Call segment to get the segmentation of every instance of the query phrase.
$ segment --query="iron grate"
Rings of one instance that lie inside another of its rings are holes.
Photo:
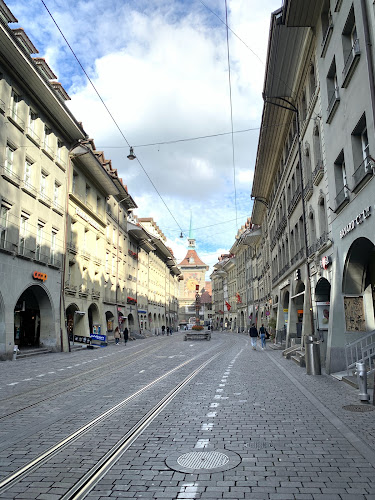
[[[241,463],[241,457],[234,452],[223,449],[206,449],[203,451],[188,451],[184,453],[176,452],[166,459],[166,465],[172,469],[180,472],[191,473],[206,473],[210,471],[217,472],[221,472],[227,470],[232,469]]]
[[[222,453],[215,451],[209,452],[193,452],[182,455],[177,459],[177,463],[183,467],[194,469],[212,469],[226,465],[229,461],[229,457]]]
[[[366,412],[373,411],[375,408],[374,406],[371,406],[363,404],[361,405],[349,405],[343,406],[343,409],[348,411],[355,412]]]

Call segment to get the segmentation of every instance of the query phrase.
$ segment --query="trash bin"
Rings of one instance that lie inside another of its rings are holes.
[[[309,375],[321,375],[320,349],[320,343],[315,336],[307,336],[305,342],[305,351],[306,373]]]

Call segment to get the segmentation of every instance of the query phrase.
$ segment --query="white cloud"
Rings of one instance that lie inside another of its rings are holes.
[[[9,0],[9,6],[67,90],[72,99],[68,105],[76,117],[119,172],[139,207],[136,212],[141,216],[152,216],[179,252],[186,253],[186,240],[179,240],[181,228],[187,237],[191,210],[198,252],[211,263],[232,246],[237,229],[251,213],[250,193],[258,139],[258,130],[233,135],[237,193],[234,193],[232,135],[146,147],[141,145],[227,132],[231,130],[226,38],[225,26],[198,1],[185,2],[178,0],[74,0],[56,0],[50,7],[55,18],[117,122],[140,162],[127,160],[128,146],[85,77],[39,0]],[[280,7],[280,0],[251,1],[247,0],[229,0],[229,25],[249,48],[230,32],[230,41],[233,126],[235,131],[259,126],[263,104],[261,96],[265,68],[255,54],[265,63],[271,12]],[[208,6],[224,19],[223,6],[214,1],[207,0]]]

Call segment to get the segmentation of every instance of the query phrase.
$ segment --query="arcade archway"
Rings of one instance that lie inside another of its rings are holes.
[[[28,347],[55,346],[57,341],[55,327],[54,314],[51,301],[46,291],[42,286],[36,285],[31,285],[22,293],[17,302],[14,309],[14,343],[20,347]]]

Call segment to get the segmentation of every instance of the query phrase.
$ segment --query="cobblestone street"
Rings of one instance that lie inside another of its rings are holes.
[[[52,500],[62,498],[67,490],[87,469],[100,460],[107,450],[127,432],[127,427],[142,416],[178,382],[197,366],[219,350],[219,355],[195,376],[154,419],[94,487],[87,497],[93,499],[118,498],[191,499],[325,499],[330,500],[373,499],[375,452],[373,406],[366,412],[352,412],[342,408],[348,405],[360,405],[357,390],[329,376],[308,376],[302,368],[283,358],[280,351],[251,349],[249,336],[214,331],[211,341],[183,341],[183,333],[167,337],[153,337],[119,346],[112,345],[95,351],[85,349],[68,354],[53,354],[1,364],[1,419],[0,472],[3,479],[101,413],[118,404],[145,385],[194,357],[193,361],[185,364],[137,397],[132,405],[120,407],[99,426],[77,439],[72,446],[1,494],[1,498]],[[145,348],[159,348],[141,355]]]

